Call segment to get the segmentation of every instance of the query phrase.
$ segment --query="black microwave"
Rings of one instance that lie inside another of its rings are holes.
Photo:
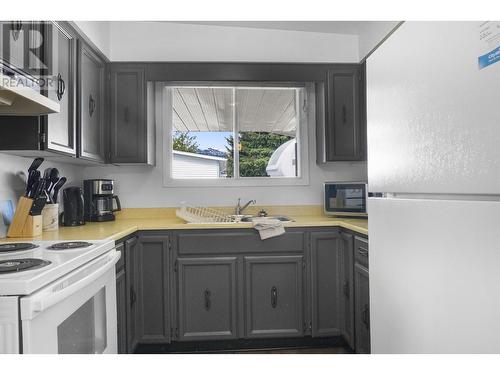
[[[345,216],[354,216],[367,217],[367,199],[368,195],[367,190],[367,184],[364,182],[326,182],[324,185],[324,211],[326,215]]]

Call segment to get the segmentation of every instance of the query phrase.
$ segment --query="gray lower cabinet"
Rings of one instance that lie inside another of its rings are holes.
[[[116,277],[116,286],[117,308],[117,328],[118,354],[124,354],[128,352],[127,347],[127,325],[126,316],[127,312],[126,303],[127,298],[126,280],[126,276],[125,269],[122,268],[121,270],[117,270]]]
[[[355,264],[354,268],[355,304],[355,310],[354,314],[355,320],[355,341],[354,345],[357,353],[365,354],[370,353],[370,309],[369,286],[369,252],[368,239],[356,236],[354,240],[354,252]]]
[[[122,336],[126,336],[126,353],[133,353],[138,341],[137,323],[138,317],[137,292],[138,294],[138,275],[139,271],[138,266],[138,257],[139,253],[137,244],[138,240],[137,237],[133,237],[125,241],[124,245],[125,277],[125,285],[126,289],[125,293],[126,313],[126,334],[118,332],[118,337]],[[122,324],[119,324],[119,328],[121,328]]]
[[[89,46],[82,41],[79,41],[79,72],[78,76],[79,88],[78,110],[79,128],[79,148],[78,157],[93,161],[104,162],[104,116],[105,112],[104,103],[104,75],[105,63]]]
[[[341,323],[341,317],[343,313],[342,298],[342,290],[344,281],[342,277],[342,273],[343,265],[339,231],[336,229],[332,231],[318,232],[311,233],[311,272],[312,304],[311,308],[312,314],[312,335],[316,337],[321,336],[333,336],[342,334]]]
[[[109,158],[111,163],[120,164],[154,164],[154,114],[150,114],[148,123],[148,111],[152,110],[147,105],[148,86],[145,79],[145,67],[140,65],[120,64],[110,64],[110,98],[111,102],[110,111],[110,149]],[[152,90],[152,84],[148,88]]]
[[[303,305],[304,296],[303,283],[303,267],[305,263],[303,255],[295,256],[252,256],[244,257],[245,271],[245,336],[248,338],[302,336],[304,332]]]
[[[136,260],[137,264],[137,323],[136,328],[137,342],[145,344],[162,343],[166,343],[170,342],[171,333],[170,330],[169,275],[170,271],[169,250],[169,237],[166,235],[141,235],[138,244]]]
[[[352,348],[354,348],[354,334],[355,330],[354,325],[354,257],[353,249],[354,243],[354,235],[340,231],[340,238],[341,264],[341,270],[342,292],[340,297],[341,307],[340,319],[342,333],[348,345]]]
[[[237,338],[237,276],[236,272],[237,262],[237,257],[209,257],[205,258],[178,258],[177,262],[178,276],[178,341],[199,340],[233,339]]]
[[[355,347],[356,353],[365,354],[370,353],[370,313],[369,290],[369,273],[367,269],[356,262],[354,270],[355,286]]]

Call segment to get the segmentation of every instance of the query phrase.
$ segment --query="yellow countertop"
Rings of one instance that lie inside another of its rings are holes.
[[[14,241],[55,240],[65,241],[74,240],[95,240],[110,239],[117,240],[138,230],[160,230],[205,229],[218,228],[231,229],[252,228],[252,223],[203,224],[187,224],[181,219],[172,214],[176,211],[172,209],[128,209],[118,215],[116,221],[100,223],[87,223],[83,226],[73,227],[60,227],[58,231],[46,232],[36,238],[8,238],[0,239],[0,242]],[[308,209],[279,209],[280,213],[288,216],[295,221],[288,223],[284,223],[284,227],[328,227],[337,226],[348,229],[364,235],[368,235],[368,219],[329,217],[325,216],[317,209]],[[270,208],[268,212],[272,214],[277,211]]]

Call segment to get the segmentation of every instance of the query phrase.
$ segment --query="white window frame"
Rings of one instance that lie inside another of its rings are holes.
[[[234,147],[235,154],[234,159],[236,177],[229,178],[209,179],[175,179],[171,177],[172,165],[172,153],[173,145],[172,138],[173,126],[172,117],[173,98],[171,94],[171,90],[172,86],[179,86],[179,83],[168,82],[164,82],[156,84],[156,112],[157,120],[160,125],[160,135],[162,142],[161,156],[163,164],[163,187],[256,187],[279,186],[302,186],[309,185],[308,124],[308,107],[310,104],[308,98],[308,93],[312,88],[313,84],[306,84],[303,90],[298,90],[299,100],[298,99],[299,126],[298,133],[296,138],[297,142],[299,173],[299,177],[239,177],[239,154],[236,147]],[[238,134],[237,125],[234,128],[233,137]],[[208,85],[204,81],[198,85]],[[197,86],[194,82],[188,85]],[[219,84],[214,84],[214,86],[222,86]],[[232,116],[236,116],[236,110]]]

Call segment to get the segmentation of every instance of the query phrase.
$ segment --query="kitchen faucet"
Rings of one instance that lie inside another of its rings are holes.
[[[251,200],[247,202],[244,206],[241,206],[241,198],[238,198],[238,200],[237,204],[235,208],[235,214],[237,215],[241,215],[246,208],[251,204],[256,204],[256,200]]]

